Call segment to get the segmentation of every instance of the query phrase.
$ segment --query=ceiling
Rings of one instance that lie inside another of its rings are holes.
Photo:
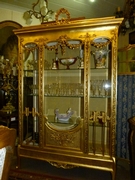
[[[48,0],[48,5],[49,9],[56,11],[60,9],[60,8],[64,8],[67,9],[71,16],[71,18],[83,17],[88,18],[95,18],[102,17],[115,16],[115,12],[119,6],[122,11],[126,0],[95,0],[95,2],[90,2],[90,0]],[[31,9],[32,8],[32,4],[37,2],[37,0],[0,0],[0,3],[5,3],[14,6],[18,6],[27,10]]]

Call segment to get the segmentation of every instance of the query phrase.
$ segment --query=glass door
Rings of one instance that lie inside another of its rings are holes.
[[[34,146],[38,146],[39,142],[39,95],[38,91],[39,87],[39,82],[38,57],[38,48],[36,44],[34,43],[26,43],[23,50],[23,75],[24,73],[23,82],[23,111],[24,109],[23,118],[23,145]]]
[[[46,121],[53,129],[60,130],[69,130],[77,126],[80,122],[81,118],[83,118],[83,101],[84,97],[83,74],[83,65],[82,67],[80,66],[81,56],[81,42],[76,40],[72,40],[74,41],[70,41],[66,42],[64,46],[61,44],[57,42],[48,42],[45,48],[45,52],[44,83],[44,113]],[[53,46],[53,52],[52,50],[51,52],[52,48]]]
[[[102,155],[107,155],[109,154],[110,140],[110,126],[111,106],[111,83],[112,85],[111,78],[111,51],[110,42],[108,39],[104,38],[96,38],[98,39],[94,39],[93,44],[92,42],[90,61],[90,108],[89,129],[89,152],[93,154]]]

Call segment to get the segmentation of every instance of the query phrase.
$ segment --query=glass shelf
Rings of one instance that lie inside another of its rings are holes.
[[[81,118],[79,117],[74,117],[67,119],[69,120],[66,120],[62,119],[64,120],[59,120],[59,119],[54,116],[56,115],[52,116],[48,115],[50,116],[46,116],[46,118],[45,118],[48,123],[52,128],[56,128],[58,130],[66,130],[71,129],[76,127],[80,124],[81,120]]]
[[[102,98],[100,99],[105,98],[111,98],[111,96],[90,96],[90,98]]]
[[[62,68],[60,69],[46,69],[43,71],[84,71],[84,69],[78,68],[66,69]],[[100,71],[108,70],[110,68],[97,68],[93,67],[89,69],[93,70]],[[35,70],[24,70],[24,72],[32,72]]]
[[[72,95],[68,96],[70,95],[65,96],[67,95],[44,95],[44,96],[49,98],[50,97],[58,97],[56,98],[65,97],[69,98],[67,97],[78,98],[82,98],[85,96],[83,95],[79,95],[81,96],[75,95],[70,96]],[[101,96],[103,97],[99,96],[91,96],[89,97],[94,99],[95,97],[95,99],[99,98],[103,99],[101,98],[111,98],[111,96]],[[37,96],[40,94],[25,94],[25,96]]]
[[[59,97],[57,98],[64,97],[68,97],[77,98],[81,98],[85,96],[81,95],[66,95],[68,96],[64,95],[45,95],[45,97]]]

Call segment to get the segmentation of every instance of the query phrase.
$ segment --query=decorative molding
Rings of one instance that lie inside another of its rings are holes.
[[[56,142],[58,145],[63,146],[68,146],[70,144],[74,144],[75,142],[74,141],[76,137],[75,134],[73,134],[62,132],[64,133],[60,132],[62,133],[56,132],[52,132],[50,135],[50,139]]]
[[[78,166],[68,164],[60,163],[56,162],[48,161],[51,165],[57,167],[57,168],[70,169],[77,167],[80,167]]]

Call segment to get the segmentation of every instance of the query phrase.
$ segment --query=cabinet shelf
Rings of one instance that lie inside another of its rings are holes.
[[[78,71],[82,71],[83,73],[84,69],[75,68],[73,69],[74,68],[69,69],[65,69],[61,68],[62,69],[46,69],[45,72],[49,71],[56,72],[65,71],[70,73],[70,71],[75,71],[73,72]],[[94,68],[89,68],[93,71],[100,71],[109,70],[109,68],[98,68],[92,67]],[[28,73],[33,73],[34,69],[30,70],[24,70],[24,73],[30,72]],[[129,62],[135,62],[133,60]]]
[[[65,73],[65,71],[70,73],[71,70],[71,72],[74,71],[72,72],[79,71],[84,71],[84,69],[75,68],[67,69],[62,68],[60,69],[46,69],[43,71],[48,72],[48,71],[51,72],[49,71],[55,72],[59,72],[64,71]],[[24,70],[25,74],[26,73],[28,72],[33,73],[34,69],[30,69],[32,70],[29,69],[28,70]],[[94,69],[96,68],[92,68],[90,69]],[[37,72],[38,72],[38,71],[36,68]],[[105,68],[104,67],[104,69],[105,69]]]
[[[71,98],[69,97],[74,98],[81,98],[85,96],[82,95],[45,95],[45,97],[56,97],[60,98],[64,97]]]
[[[69,97],[74,98],[82,98],[85,96],[83,95],[44,95],[44,96],[49,98],[50,97],[55,97],[60,98],[64,97],[71,98]],[[104,98],[102,99],[107,98],[111,98],[111,96],[90,96],[90,98],[97,99],[98,98],[102,98],[100,99]],[[27,94],[24,96],[39,96],[39,94]]]
[[[90,96],[90,98],[95,98],[95,99],[99,98],[103,99],[101,98],[111,98],[111,96]]]

